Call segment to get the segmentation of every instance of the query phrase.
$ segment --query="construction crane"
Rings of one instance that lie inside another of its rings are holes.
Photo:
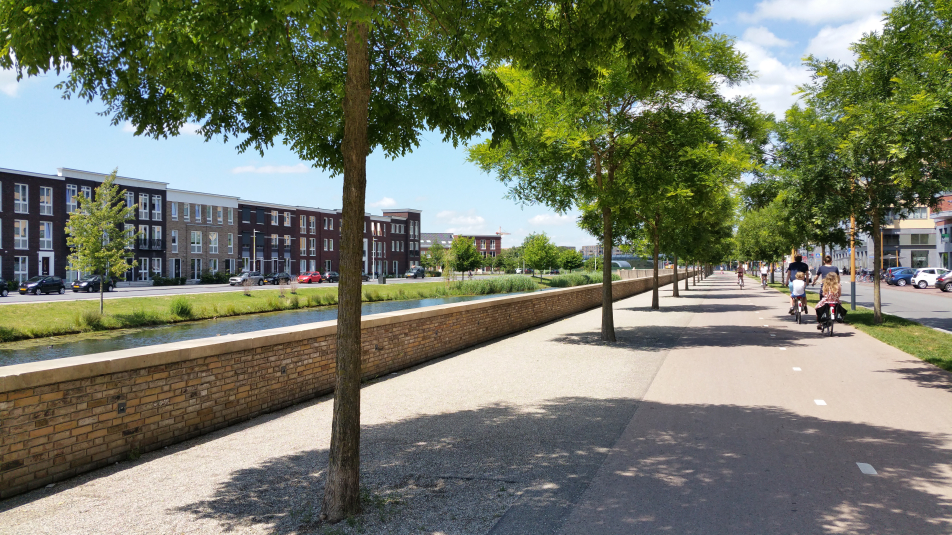
[[[504,232],[502,230],[500,225],[498,232],[497,230],[496,235],[502,236],[505,235],[509,235],[512,233]]]

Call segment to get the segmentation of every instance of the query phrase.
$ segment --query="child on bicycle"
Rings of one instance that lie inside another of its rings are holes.
[[[795,278],[790,284],[791,292],[791,299],[802,301],[804,308],[804,314],[807,310],[805,293],[806,283],[806,274],[801,271],[796,273]]]
[[[835,316],[840,307],[841,287],[839,273],[829,272],[823,280],[821,292],[822,297],[815,308],[818,323],[817,327],[818,331],[822,329],[822,324],[826,319],[828,314]],[[841,316],[846,310],[841,310]]]

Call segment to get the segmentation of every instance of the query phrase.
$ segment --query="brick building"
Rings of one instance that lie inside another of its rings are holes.
[[[236,197],[169,189],[167,193],[167,277],[184,277],[191,280],[199,279],[203,271],[232,273],[237,270],[238,230],[238,198]]]

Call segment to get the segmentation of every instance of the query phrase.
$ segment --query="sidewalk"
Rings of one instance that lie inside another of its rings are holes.
[[[317,523],[327,461],[332,401],[326,397],[0,503],[0,534],[140,533],[428,533],[432,534],[767,533],[867,532],[874,533],[949,533],[952,528],[952,385],[947,374],[844,326],[833,339],[819,337],[813,325],[794,326],[778,293],[749,287],[741,293],[730,275],[716,275],[675,299],[663,288],[660,311],[650,311],[650,293],[615,303],[616,345],[599,342],[600,310],[590,311],[384,378],[362,388],[362,483],[369,497],[359,523],[329,527]],[[863,475],[855,462],[871,463],[879,475]]]

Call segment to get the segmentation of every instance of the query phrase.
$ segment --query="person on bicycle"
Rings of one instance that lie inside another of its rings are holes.
[[[791,291],[790,306],[789,314],[793,314],[796,303],[793,293],[793,284],[797,277],[797,273],[803,273],[805,279],[809,271],[809,267],[806,263],[802,262],[802,255],[796,255],[793,262],[788,265],[783,284],[788,285]]]
[[[798,299],[801,300],[804,306],[804,314],[807,310],[806,303],[806,273],[802,272],[797,272],[794,281],[790,284],[791,292],[791,297],[794,301],[795,306]]]
[[[817,329],[822,330],[822,323],[826,320],[825,315],[830,314],[835,317],[840,301],[841,293],[840,277],[839,273],[830,271],[823,279],[821,290],[821,298],[815,307],[815,311],[818,324]]]
[[[835,273],[839,279],[840,273],[839,268],[832,265],[832,258],[829,254],[823,257],[823,265],[817,269],[816,273],[811,283],[811,286],[815,285],[819,279],[825,281],[828,274]],[[825,285],[824,282],[822,287],[821,285],[820,295],[821,301],[824,295],[823,289]]]
[[[738,280],[737,281],[740,286],[743,287],[743,279],[745,271],[745,268],[743,263],[738,263],[738,265],[736,271]]]
[[[769,272],[768,264],[767,263],[763,263],[761,264],[760,273],[762,284],[762,285],[766,285],[767,281],[767,277]]]

